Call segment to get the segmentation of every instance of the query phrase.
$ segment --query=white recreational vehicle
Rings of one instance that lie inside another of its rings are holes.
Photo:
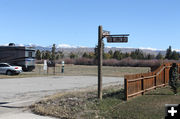
[[[35,67],[35,49],[32,47],[19,46],[15,46],[15,44],[14,43],[10,43],[9,46],[0,46],[0,63],[7,63],[15,65],[20,66],[22,67],[23,71],[32,71]]]

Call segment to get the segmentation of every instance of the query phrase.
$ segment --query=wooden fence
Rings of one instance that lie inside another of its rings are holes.
[[[161,87],[167,85],[169,80],[169,72],[172,65],[172,63],[168,63],[161,65],[159,68],[152,72],[139,74],[129,75],[125,75],[124,79],[125,95],[125,99],[128,100],[128,98],[134,97],[132,96],[142,95],[147,91],[157,88],[157,87]],[[180,74],[180,64],[176,64],[178,65],[178,71]]]

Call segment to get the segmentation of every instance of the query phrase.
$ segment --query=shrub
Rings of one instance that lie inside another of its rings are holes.
[[[178,80],[179,80],[178,68],[176,64],[177,63],[173,63],[173,64],[170,70],[170,75],[169,86],[170,84],[172,91],[173,89],[174,94],[177,94],[177,89],[179,88],[179,84]]]
[[[118,60],[114,59],[106,59],[108,60],[103,60],[103,65],[106,66],[117,66],[119,62]]]
[[[77,65],[94,65],[94,59],[84,58],[79,58],[77,59],[76,59],[74,64]]]
[[[64,59],[65,64],[75,64],[75,59],[65,58],[67,59]]]

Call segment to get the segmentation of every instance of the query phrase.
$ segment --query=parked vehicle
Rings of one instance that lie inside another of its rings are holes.
[[[11,66],[10,64],[6,63],[0,63],[0,73],[3,74],[10,75],[17,74],[17,75],[21,73],[22,71],[22,67],[18,66]]]
[[[9,46],[0,46],[0,63],[6,62],[7,63],[15,65],[20,66],[22,67],[23,71],[32,71],[35,67],[35,49],[32,47],[19,46],[15,46],[15,44],[11,43],[10,42]]]

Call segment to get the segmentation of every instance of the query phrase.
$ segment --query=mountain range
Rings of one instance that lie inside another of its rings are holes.
[[[90,47],[78,46],[73,46],[66,44],[58,44],[60,45],[56,45],[56,49],[57,51],[61,51],[65,54],[68,54],[72,52],[75,53],[81,54],[85,52],[94,52],[94,47]],[[143,50],[142,51],[146,54],[150,54],[148,53],[156,55],[160,52],[163,55],[165,55],[166,51],[165,50],[161,50],[150,48],[131,48],[115,47],[106,47],[105,46],[104,51],[107,52],[110,50],[115,51],[115,50],[119,50],[124,53],[126,52],[129,53],[136,50],[137,49]],[[44,51],[46,50],[51,51],[52,46],[42,46],[34,44],[25,44],[27,45],[21,44],[16,44],[16,46],[20,46],[33,47],[37,50],[39,49],[40,51]],[[8,44],[4,44],[6,45],[0,45],[1,46],[8,46]],[[180,52],[180,50],[175,50],[178,52]]]
[[[65,44],[59,44],[61,45],[57,45],[56,48],[57,51],[61,51],[65,54],[68,54],[72,52],[75,53],[81,54],[85,52],[94,52],[94,47],[90,47],[78,46],[72,46]],[[119,51],[119,50],[124,53],[127,53],[125,52],[129,53],[136,50],[137,49],[138,49],[142,50],[145,54],[152,54],[157,55],[159,52],[163,55],[165,55],[166,51],[165,50],[161,50],[150,48],[130,48],[114,47],[105,47],[104,50],[105,52],[109,52],[107,51],[112,50],[113,52],[117,50]],[[53,46],[42,46],[30,44],[31,45],[24,45],[28,47],[33,47],[37,50],[39,49],[41,51],[46,50],[51,51],[52,47]]]

